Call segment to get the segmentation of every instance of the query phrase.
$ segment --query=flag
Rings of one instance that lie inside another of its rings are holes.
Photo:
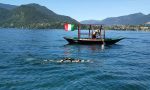
[[[70,24],[66,23],[65,25],[64,23],[64,27],[66,31],[74,31],[74,24]]]

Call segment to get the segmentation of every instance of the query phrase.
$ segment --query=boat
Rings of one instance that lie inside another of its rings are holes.
[[[88,33],[81,33],[80,28],[81,25],[78,25],[78,37],[64,37],[64,39],[68,41],[68,44],[77,44],[92,45],[90,44],[100,45],[104,44],[105,45],[111,45],[116,43],[125,38],[105,38],[105,30],[102,30],[103,26],[101,25],[89,25],[89,32]],[[94,26],[98,27],[98,29],[94,30],[91,28]],[[84,35],[88,35],[88,37],[86,37],[82,38],[81,35],[83,34]]]
[[[69,44],[83,44],[87,45],[94,44],[100,44],[111,45],[116,43],[125,38],[118,38],[114,39],[110,38],[102,39],[97,39],[83,38],[81,39],[68,37],[64,37],[64,39],[68,41]]]

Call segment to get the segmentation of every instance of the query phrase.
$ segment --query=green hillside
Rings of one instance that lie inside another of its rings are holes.
[[[67,22],[70,23],[78,23],[77,21],[67,16],[59,15],[50,10],[43,6],[41,6],[37,4],[28,4],[26,5],[22,5],[15,8],[11,10],[3,9],[5,8],[0,8],[0,19],[1,19],[0,23],[0,27],[4,27],[21,28],[63,28],[63,23]]]
[[[113,17],[107,18],[103,20],[85,20],[80,22],[80,23],[85,24],[90,24],[88,23],[97,24],[114,25],[136,25],[143,24],[147,22],[150,22],[150,14],[146,15],[142,13],[133,13],[135,14],[126,15],[117,17]]]

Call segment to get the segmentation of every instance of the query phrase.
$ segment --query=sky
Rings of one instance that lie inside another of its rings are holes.
[[[88,20],[102,20],[109,17],[114,17],[131,14],[135,13],[139,13],[140,12],[146,14],[150,14],[150,0],[0,0],[0,3],[15,5],[19,5],[18,6],[23,4],[36,3],[46,7],[51,10],[58,14],[69,16],[77,20],[77,21]]]

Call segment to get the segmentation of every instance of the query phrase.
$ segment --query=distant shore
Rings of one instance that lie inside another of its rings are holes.
[[[127,31],[125,30],[136,31],[150,31],[150,25],[114,25],[110,26],[105,26],[104,29],[111,30],[120,30]]]
[[[113,25],[111,26],[104,26],[103,29],[108,30],[124,31],[150,31],[150,25]],[[41,26],[37,27],[39,26],[33,27],[23,27],[25,26],[15,27],[16,26],[12,27],[0,27],[0,29],[10,29],[8,28],[13,29],[22,29],[37,30],[37,29],[41,30],[56,29],[64,29],[62,23],[60,27],[58,24],[57,28],[54,24],[55,27],[39,27]],[[88,26],[84,26],[80,29],[88,30]],[[77,29],[76,27],[75,29]]]

